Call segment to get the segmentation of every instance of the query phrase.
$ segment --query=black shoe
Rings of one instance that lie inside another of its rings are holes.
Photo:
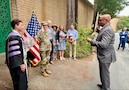
[[[97,84],[98,87],[102,89],[102,84]]]

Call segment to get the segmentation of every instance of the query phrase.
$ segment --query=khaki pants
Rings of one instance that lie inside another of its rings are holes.
[[[70,58],[73,56],[75,59],[76,57],[76,40],[74,43],[70,43],[70,50],[69,54]],[[72,55],[72,54],[73,54],[74,55]]]
[[[47,68],[48,70],[48,66],[50,57],[50,50],[46,51],[42,51],[40,52],[41,56],[41,62],[40,67],[42,74]]]

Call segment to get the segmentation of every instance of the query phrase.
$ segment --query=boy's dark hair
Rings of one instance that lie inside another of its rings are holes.
[[[75,26],[75,24],[73,23],[69,24]]]
[[[11,22],[11,26],[14,30],[15,26],[15,25],[19,25],[20,21],[21,23],[22,21],[18,19],[13,19]]]

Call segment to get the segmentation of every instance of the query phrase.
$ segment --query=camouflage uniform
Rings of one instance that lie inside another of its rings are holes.
[[[51,45],[48,32],[47,30],[43,32],[44,31],[40,30],[37,36],[38,41],[40,42],[40,46],[39,46],[41,58],[41,63],[40,68],[42,73],[45,72],[46,69],[47,71],[48,67],[50,56]]]

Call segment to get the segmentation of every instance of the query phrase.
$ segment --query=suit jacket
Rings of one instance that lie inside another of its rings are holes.
[[[119,34],[120,38],[120,43],[121,45],[123,40],[126,42],[128,38],[128,32],[126,31],[125,30],[124,34],[122,30]]]
[[[116,60],[115,50],[113,45],[115,40],[115,35],[114,31],[110,25],[111,24],[107,24],[104,26],[103,27],[96,40],[97,41],[91,41],[91,45],[94,46],[98,47],[97,48],[97,57],[100,63],[109,63],[117,61]]]

